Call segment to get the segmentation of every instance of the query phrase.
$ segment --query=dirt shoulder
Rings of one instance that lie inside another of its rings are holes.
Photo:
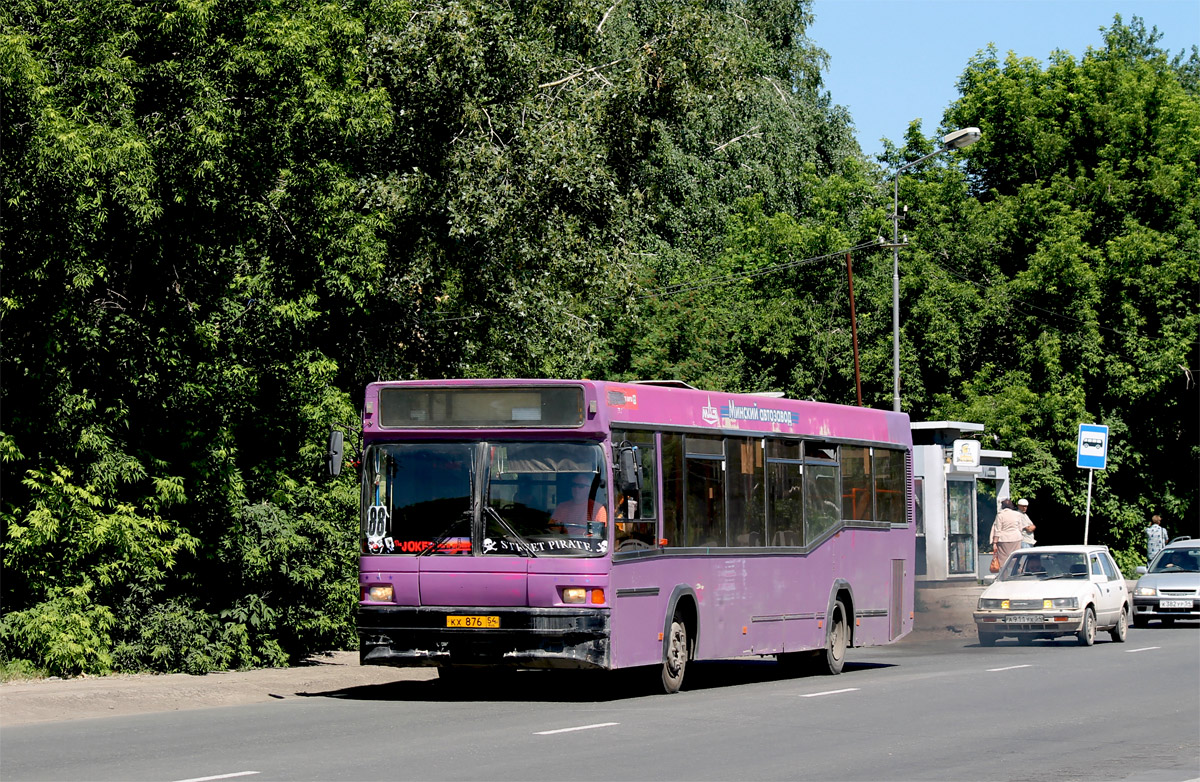
[[[209,674],[201,676],[182,674],[147,674],[16,681],[0,684],[0,728],[38,722],[59,721],[257,703],[360,686],[408,680],[425,680],[437,678],[433,668],[398,668],[358,665],[358,652],[333,652],[315,656],[298,667]]]

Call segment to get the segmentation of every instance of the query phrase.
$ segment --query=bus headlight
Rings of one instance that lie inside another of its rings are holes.
[[[371,585],[367,591],[367,599],[376,602],[393,602],[394,596],[394,592],[393,585]]]
[[[562,593],[562,598],[564,603],[584,603],[586,600],[586,589],[582,587],[564,587]]]

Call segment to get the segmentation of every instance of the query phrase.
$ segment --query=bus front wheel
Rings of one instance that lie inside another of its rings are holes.
[[[662,686],[666,694],[671,694],[678,692],[682,685],[689,654],[689,642],[686,624],[680,614],[676,613],[672,619],[668,641],[665,647],[661,673]]]

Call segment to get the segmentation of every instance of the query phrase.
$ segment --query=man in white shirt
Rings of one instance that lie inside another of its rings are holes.
[[[1017,509],[1021,514],[1025,516],[1025,523],[1021,528],[1022,539],[1021,548],[1029,548],[1034,546],[1036,542],[1033,532],[1036,528],[1028,516],[1029,500],[1022,498],[1017,502]]]

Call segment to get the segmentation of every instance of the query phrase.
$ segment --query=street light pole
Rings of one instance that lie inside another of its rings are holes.
[[[943,146],[937,150],[900,167],[894,175],[893,236],[892,246],[893,251],[893,385],[894,389],[893,408],[895,412],[901,412],[900,387],[899,294],[898,250],[901,245],[898,227],[899,218],[898,209],[898,181],[902,172],[943,152],[964,148],[978,141],[982,132],[977,128],[971,127],[952,132],[942,138]]]

